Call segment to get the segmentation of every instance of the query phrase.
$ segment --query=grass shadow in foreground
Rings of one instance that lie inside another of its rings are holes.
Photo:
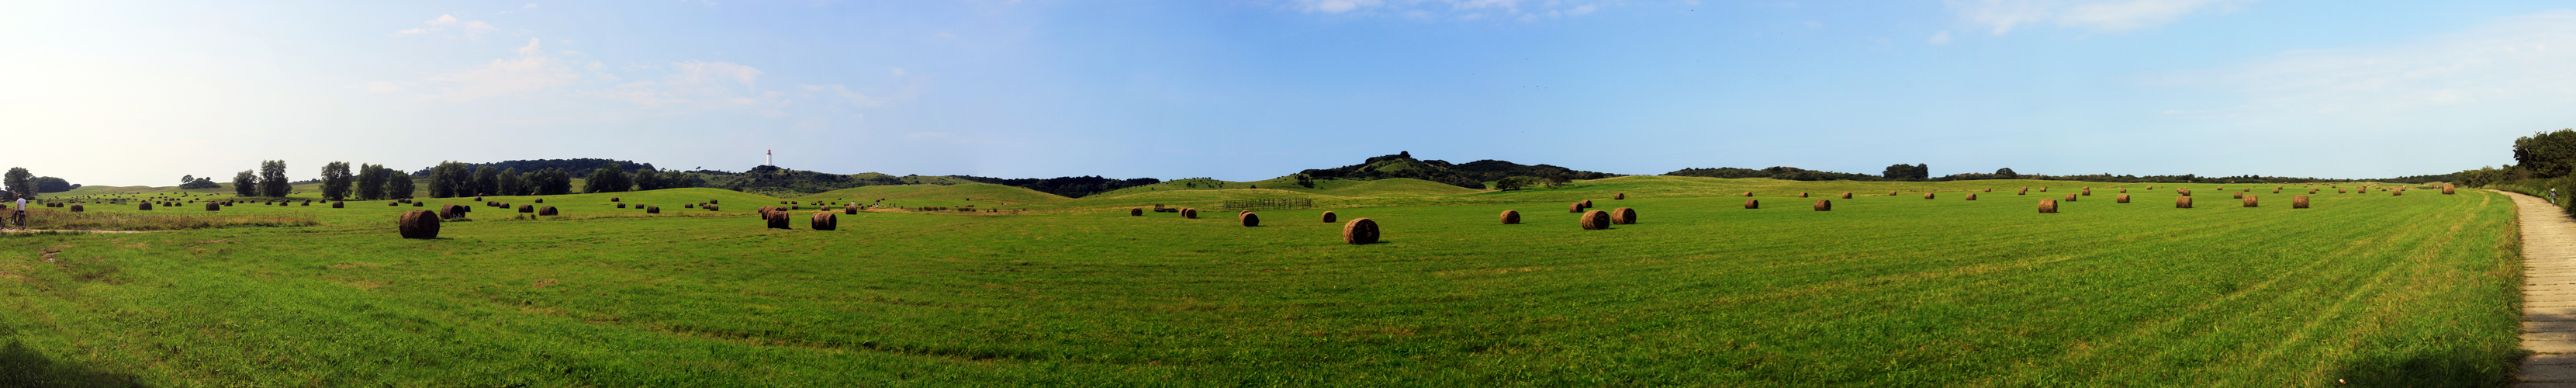
[[[134,375],[128,374],[91,371],[53,361],[25,346],[21,342],[12,340],[4,347],[0,347],[0,387],[14,388],[19,387],[144,387]]]
[[[2500,363],[2497,356],[2468,349],[2429,349],[2402,357],[2385,356],[2368,358],[2345,366],[2333,374],[2353,387],[2496,387],[2510,385],[2514,379],[2511,365],[2518,364],[2519,357],[2508,357]]]

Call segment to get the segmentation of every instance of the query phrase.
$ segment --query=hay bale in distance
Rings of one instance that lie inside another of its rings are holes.
[[[1805,198],[1809,197],[1809,193],[1805,192],[1801,192],[1799,195],[1800,198]]]
[[[2400,189],[2402,190],[2388,190],[2392,195],[2393,196],[2402,196],[2404,190]]]
[[[464,205],[444,205],[438,210],[439,218],[444,219],[454,219],[464,217],[466,210]]]
[[[1894,196],[1899,195],[1899,191],[1892,190],[1886,195],[1890,196]]]
[[[1853,199],[1853,193],[1848,192],[1844,192],[1838,197],[1841,199]]]
[[[406,211],[398,218],[398,232],[404,239],[436,239],[439,232],[440,220],[435,213],[425,210]]]
[[[1342,234],[1344,241],[1349,244],[1360,245],[1372,244],[1379,241],[1381,232],[1376,222],[1367,218],[1359,218],[1351,221],[1345,225]]]
[[[2441,189],[2442,194],[2449,195],[2456,194],[2454,186],[2446,184]]]
[[[627,204],[621,203],[617,203],[615,207],[618,208],[627,208]]]
[[[1586,211],[1579,220],[1581,228],[1585,230],[1597,230],[1608,229],[1612,222],[1610,215],[1606,211]]]
[[[1570,213],[1581,213],[1584,209],[1583,204],[1580,202],[1569,204],[1568,211]]]
[[[2038,204],[2038,213],[2058,213],[2058,204],[2056,200],[2050,199],[2042,199]]]
[[[519,213],[535,213],[535,208],[531,205],[522,205],[517,208]]]
[[[2027,194],[2029,190],[2025,187],[2026,188],[2019,189],[2016,193],[2016,195],[2027,195]]]
[[[220,211],[221,208],[219,204],[212,202],[207,202],[204,207],[206,211]]]
[[[2175,205],[2178,208],[2183,208],[2187,209],[2193,207],[2192,197],[2185,196],[2183,197],[2177,197]]]
[[[2065,195],[2064,200],[2066,202],[2073,202],[2078,200],[2078,195],[2070,193],[2070,194]]]
[[[144,202],[139,204],[138,205],[137,210],[147,211],[152,210],[153,204],[149,202]]]
[[[1198,218],[1198,213],[1197,209],[1191,208],[1184,208],[1179,211],[1183,217],[1189,219],[1194,219]]]
[[[1631,208],[1616,208],[1610,214],[1613,224],[1635,224],[1637,220],[1637,213]]]
[[[1238,222],[1241,226],[1248,227],[1255,227],[1259,226],[1260,220],[1256,213],[1246,212],[1238,214]]]
[[[1813,205],[1813,211],[1829,211],[1833,208],[1830,200],[1818,200]]]
[[[554,216],[558,215],[558,211],[555,207],[551,206],[547,206],[538,209],[537,214],[540,216]]]
[[[610,202],[621,202],[621,198],[619,197],[612,197]]]
[[[1969,193],[1965,195],[1965,200],[1973,201],[1977,199],[1977,193]]]
[[[1521,223],[1521,218],[1520,213],[1514,210],[1506,210],[1500,213],[1499,219],[1501,223],[1506,225],[1519,224]],[[1328,218],[1326,222],[1331,222]]]
[[[1595,206],[1590,200],[1585,200],[1581,202],[1582,207],[1587,209],[1591,208]]]
[[[1923,198],[1928,200],[1935,199],[1935,193],[1929,192],[1923,193]]]
[[[684,204],[684,208],[696,208],[696,204]]]
[[[1338,221],[1338,215],[1334,212],[1328,211],[1320,214],[1320,222],[1325,223],[1332,223]]]
[[[1615,193],[1613,199],[1616,200],[1624,200],[1624,193]]]
[[[644,208],[646,214],[659,214],[662,212],[658,206],[649,206]]]
[[[1746,197],[1750,197],[1754,196],[1754,193],[1749,191],[1747,192],[1742,193],[1742,196]]]
[[[1759,209],[1759,201],[1755,199],[1746,199],[1744,205],[1744,209]]]
[[[542,198],[538,198],[534,200],[534,203],[545,203],[545,200]]]
[[[1142,208],[1130,208],[1128,212],[1130,216],[1143,216],[1144,214]]]
[[[2293,209],[2305,209],[2310,207],[2310,198],[2306,195],[2294,195],[2291,204]]]
[[[2241,199],[2245,197],[2242,192],[2235,192],[2231,194],[2233,199]]]
[[[2090,187],[2086,187],[2082,189],[2080,194],[2084,196],[2090,196],[2091,192]]]
[[[2131,197],[2127,194],[2118,194],[2115,198],[2115,203],[2119,203],[2123,204],[2130,203]]]
[[[2258,197],[2251,195],[2242,196],[2242,206],[2250,208],[2254,207],[2258,207]]]
[[[810,228],[817,231],[827,231],[836,230],[837,226],[837,216],[830,212],[824,211],[812,213],[809,224]]]
[[[73,204],[69,206],[69,212],[84,212],[85,210],[84,206],[79,204]]]

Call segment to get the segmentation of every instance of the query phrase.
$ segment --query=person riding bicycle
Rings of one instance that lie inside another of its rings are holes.
[[[25,218],[27,213],[26,208],[28,204],[28,197],[21,195],[17,195],[16,206],[12,208],[12,213],[10,219],[12,226],[18,229],[25,229]]]

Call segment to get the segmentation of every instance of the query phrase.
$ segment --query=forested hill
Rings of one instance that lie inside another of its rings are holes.
[[[585,177],[590,175],[601,166],[608,163],[617,163],[629,172],[644,170],[660,170],[649,163],[638,163],[633,161],[591,158],[566,159],[514,160],[486,163],[468,163],[468,171],[481,167],[489,166],[497,170],[505,170],[514,169],[519,172],[531,172],[549,168],[559,169],[574,177]],[[431,173],[431,168],[424,168],[412,174],[416,176],[427,176]]]
[[[1463,164],[1454,164],[1440,160],[1419,160],[1412,157],[1407,150],[1397,154],[1368,158],[1361,164],[1325,169],[1309,169],[1298,173],[1308,179],[1348,179],[1365,180],[1395,178],[1419,179],[1475,189],[1486,189],[1484,182],[1517,176],[1533,178],[1596,179],[1621,176],[1617,174],[1577,170],[1544,164],[1526,165],[1496,160],[1480,160]]]

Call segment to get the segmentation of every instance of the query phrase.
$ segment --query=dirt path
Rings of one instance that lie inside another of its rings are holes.
[[[2557,207],[2538,197],[2513,192],[2500,192],[2513,198],[2517,206],[2525,271],[2524,299],[2523,347],[2536,353],[2522,363],[2519,377],[2525,386],[2576,386],[2576,220],[2572,220]]]

